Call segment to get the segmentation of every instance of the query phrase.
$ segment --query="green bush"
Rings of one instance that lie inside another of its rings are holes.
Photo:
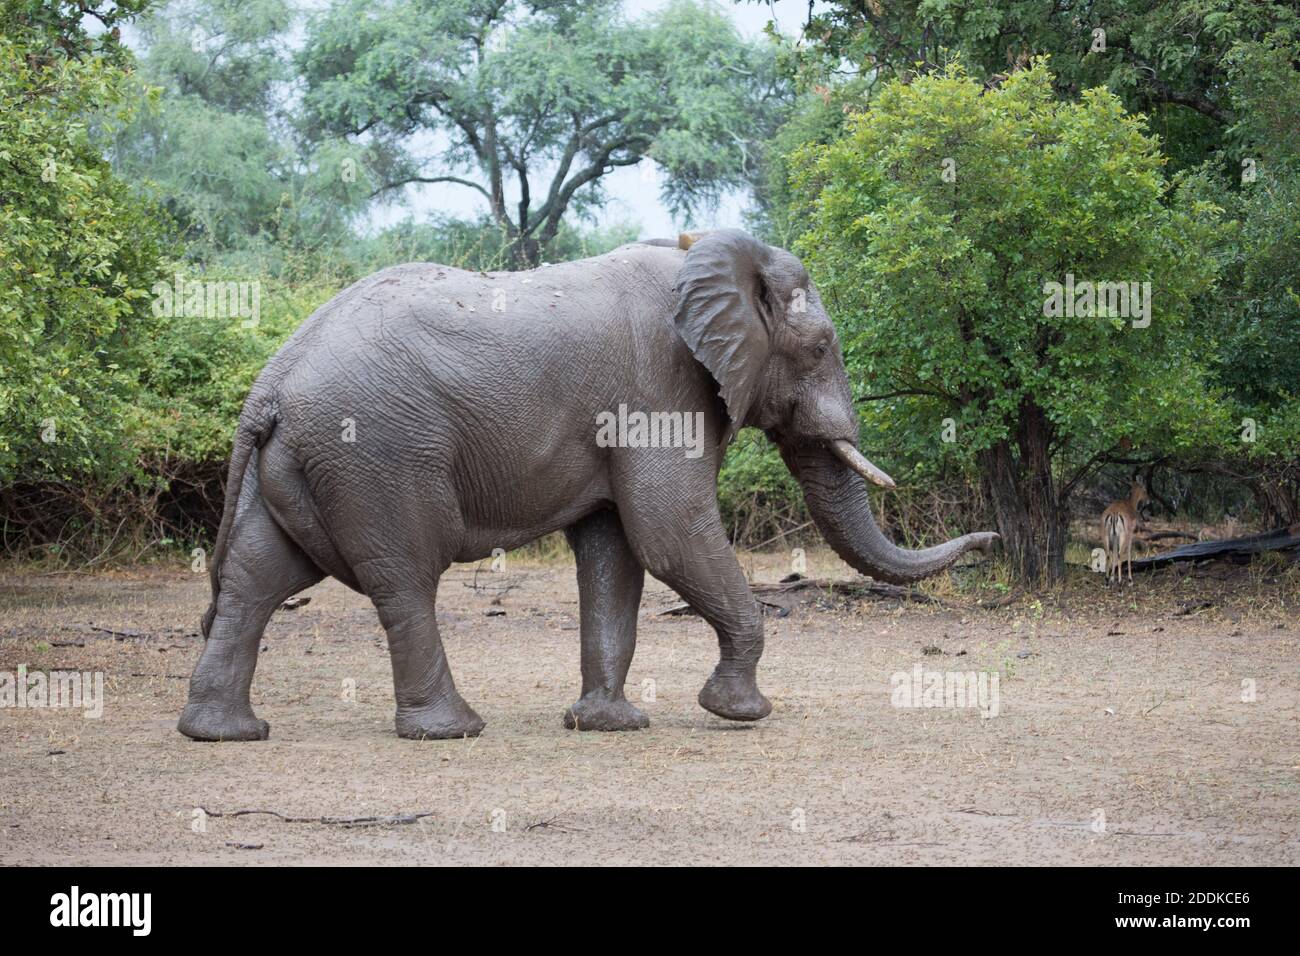
[[[734,543],[751,547],[769,541],[795,529],[809,521],[800,488],[782,461],[778,450],[760,432],[750,429],[742,432],[727,453],[719,477],[719,505],[724,524]]]
[[[120,475],[131,457],[120,441],[119,423],[131,415],[135,373],[125,356],[135,347],[148,312],[148,289],[157,275],[162,233],[153,212],[118,180],[93,144],[87,116],[120,107],[120,73],[101,58],[42,60],[30,49],[6,37],[0,40],[0,165],[0,331],[0,487],[32,476],[68,476],[89,471]]]

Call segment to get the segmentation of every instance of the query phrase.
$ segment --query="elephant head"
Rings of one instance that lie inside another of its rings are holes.
[[[894,483],[858,451],[859,426],[837,334],[804,267],[794,255],[762,243],[740,230],[726,229],[680,239],[688,253],[675,281],[678,303],[674,321],[683,340],[716,380],[730,423],[724,439],[729,442],[741,427],[759,427],[777,444],[786,463],[800,484],[816,526],[834,549],[853,568],[884,582],[909,583],[941,571],[971,549],[988,549],[998,536],[993,533],[968,534],[934,547],[917,550],[900,549],[883,535],[874,519],[863,478],[890,488]]]

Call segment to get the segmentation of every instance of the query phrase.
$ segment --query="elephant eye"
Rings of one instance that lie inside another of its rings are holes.
[[[827,352],[828,348],[825,342],[819,342],[814,348],[815,355],[820,358],[824,357]]]

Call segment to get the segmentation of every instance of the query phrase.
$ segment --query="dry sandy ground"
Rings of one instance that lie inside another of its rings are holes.
[[[194,632],[206,599],[205,579],[184,569],[95,575],[10,575],[0,579],[0,668],[103,670],[107,701],[101,720],[68,710],[0,709],[0,864],[455,864],[795,864],[1296,864],[1300,859],[1300,742],[1297,735],[1300,574],[1272,580],[1240,573],[1229,583],[1171,574],[1139,581],[1131,597],[1104,595],[1096,578],[1082,576],[1062,597],[990,610],[840,599],[814,591],[787,617],[770,617],[759,682],[776,706],[770,718],[753,725],[730,724],[699,709],[694,698],[717,656],[713,633],[697,618],[659,616],[675,597],[656,581],[648,584],[628,694],[635,701],[653,681],[650,730],[624,734],[568,733],[560,719],[579,687],[576,597],[570,565],[514,563],[477,581],[509,592],[473,588],[473,567],[457,567],[443,582],[440,617],[457,684],[489,724],[478,740],[418,743],[395,738],[389,662],[375,613],[365,599],[330,581],[312,590],[309,606],[276,613],[253,688],[254,708],[273,725],[268,743],[191,743],[173,729],[201,642]],[[891,674],[926,669],[998,672],[998,716],[985,719],[975,710],[892,706]],[[230,813],[251,809],[309,818],[428,814],[412,824],[353,826]],[[771,582],[786,570],[779,557],[746,559],[753,579]],[[811,558],[817,576],[853,576],[831,556]],[[1242,702],[1244,680],[1254,681],[1255,702]],[[1179,615],[1207,595],[1215,606]]]

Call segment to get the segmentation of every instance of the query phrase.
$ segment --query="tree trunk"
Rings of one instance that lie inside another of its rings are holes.
[[[1064,575],[1067,520],[1066,510],[1058,500],[1052,474],[1050,452],[1051,428],[1042,409],[1030,402],[1021,407],[1015,448],[1005,439],[979,454],[986,492],[992,502],[1003,546],[1017,578],[1023,584],[1032,586],[1057,583]]]
[[[510,271],[523,271],[536,268],[540,262],[540,245],[537,240],[529,236],[516,238],[509,248]]]
[[[1287,527],[1300,523],[1300,459],[1290,465],[1271,474],[1266,474],[1251,486],[1261,510],[1262,526],[1265,530],[1280,527]]]
[[[1004,440],[979,453],[979,457],[986,493],[993,506],[996,523],[1004,551],[1015,575],[1020,581],[1033,581],[1038,578],[1040,566],[1033,544],[1028,511],[1021,498],[1017,469],[1008,443]]]

